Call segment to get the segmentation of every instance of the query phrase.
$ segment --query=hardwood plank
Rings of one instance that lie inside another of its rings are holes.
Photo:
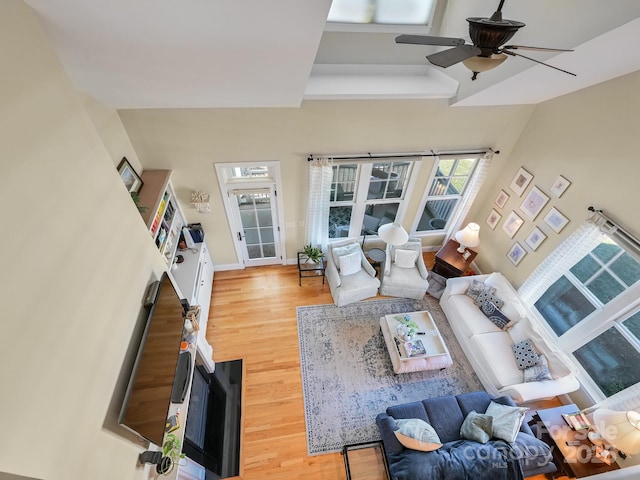
[[[307,279],[298,287],[297,265],[257,267],[238,271],[216,272],[212,292],[211,310],[207,326],[207,337],[214,349],[214,361],[219,362],[242,358],[244,362],[240,478],[244,480],[294,480],[303,479],[333,480],[346,478],[343,459],[341,453],[307,456],[303,399],[297,329],[296,306],[330,304],[332,300],[328,284],[323,285],[319,279]],[[424,253],[425,262],[430,270],[434,262],[434,253]]]

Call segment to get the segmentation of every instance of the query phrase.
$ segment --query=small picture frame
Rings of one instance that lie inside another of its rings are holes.
[[[558,198],[562,196],[562,195],[567,189],[571,184],[571,182],[561,175],[560,175],[554,183],[550,189],[551,193],[553,193]]]
[[[539,228],[535,226],[526,238],[525,243],[533,250],[531,251],[536,251],[541,244],[547,237],[545,233]]]
[[[494,203],[500,208],[502,209],[503,208],[510,197],[508,193],[507,193],[503,190],[502,189],[496,198]]]
[[[507,256],[512,263],[516,266],[520,263],[522,259],[528,252],[517,242],[515,242],[507,254]]]
[[[524,220],[513,210],[507,217],[505,221],[502,226],[503,231],[510,237],[508,238],[513,238],[514,236],[523,224]]]
[[[533,221],[541,211],[549,200],[549,197],[544,193],[535,185],[532,190],[528,193],[520,207],[523,212],[529,219]]]
[[[550,211],[544,218],[545,223],[551,227],[556,233],[560,233],[565,226],[569,223],[569,219],[554,207]]]
[[[143,184],[142,180],[125,157],[123,157],[117,168],[123,182],[127,188],[128,192],[133,193],[138,193]]]
[[[499,212],[494,209],[492,209],[489,215],[486,220],[487,225],[492,229],[495,229],[500,220],[501,220],[502,216]]]
[[[511,183],[509,187],[511,190],[519,196],[523,196],[522,195],[533,178],[533,175],[521,167],[516,174]]]

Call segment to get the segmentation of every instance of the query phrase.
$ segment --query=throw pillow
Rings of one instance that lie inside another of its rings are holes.
[[[506,441],[510,443],[514,442],[524,419],[526,413],[529,409],[525,407],[517,407],[500,404],[492,401],[484,414],[492,416],[492,436]]]
[[[485,285],[483,282],[474,279],[466,290],[465,294],[471,298],[475,301],[480,293],[483,293],[485,289]],[[495,288],[491,287],[487,288],[493,288],[492,292],[495,293]]]
[[[549,369],[547,360],[544,355],[539,355],[539,359],[538,364],[534,365],[523,370],[524,374],[524,382],[534,382],[546,380],[552,380],[553,378]]]
[[[340,263],[340,271],[342,275],[349,275],[357,273],[361,270],[361,257],[360,252],[354,252],[347,255],[343,255],[339,257]]]
[[[342,246],[333,248],[332,251],[333,259],[335,264],[338,269],[340,268],[340,260],[339,260],[341,256],[350,254],[356,252],[360,252],[360,245],[357,243],[352,243]]]
[[[486,414],[480,414],[475,411],[471,411],[466,417],[461,427],[460,434],[461,437],[466,439],[475,441],[483,444],[488,442],[491,437],[492,433],[493,418]]]
[[[418,251],[400,249],[396,249],[395,252],[394,264],[398,267],[403,268],[413,268],[418,257]]]
[[[479,294],[474,302],[478,307],[481,307],[483,303],[488,301],[494,304],[497,308],[502,308],[504,304],[503,300],[496,296],[495,293],[490,291],[493,287],[488,287],[487,290]]]
[[[504,331],[505,331],[512,326],[514,322],[501,312],[499,308],[493,303],[489,301],[484,301],[480,308],[483,314],[493,323],[499,328]]]
[[[539,356],[535,348],[531,339],[529,338],[523,340],[512,346],[512,348],[517,366],[521,370],[537,364],[539,360]]]
[[[420,419],[400,419],[396,421],[398,428],[394,433],[402,445],[409,449],[423,451],[432,451],[441,447],[442,443],[432,426],[426,422]]]

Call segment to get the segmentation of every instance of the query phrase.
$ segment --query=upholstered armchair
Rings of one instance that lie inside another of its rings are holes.
[[[394,246],[388,244],[386,250],[386,258],[382,272],[380,295],[417,299],[421,299],[425,294],[429,285],[428,276],[428,272],[423,260],[421,242],[419,239],[411,238],[404,245]]]
[[[326,275],[335,305],[341,306],[377,295],[380,282],[376,277],[376,272],[366,258],[357,239],[347,239],[342,241],[335,242],[329,245],[327,259]]]

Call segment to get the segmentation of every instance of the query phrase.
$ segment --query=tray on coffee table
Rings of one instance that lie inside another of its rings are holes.
[[[425,358],[443,355],[447,355],[448,351],[445,346],[441,336],[429,312],[425,311],[386,315],[385,318],[390,332],[393,337],[399,356],[402,361],[407,361],[419,358]],[[417,326],[417,333],[409,342],[422,345],[425,353],[414,355],[409,355],[405,347],[408,342],[404,342],[398,339],[395,335],[397,327],[404,322],[405,317],[409,317],[409,321],[414,322]]]

